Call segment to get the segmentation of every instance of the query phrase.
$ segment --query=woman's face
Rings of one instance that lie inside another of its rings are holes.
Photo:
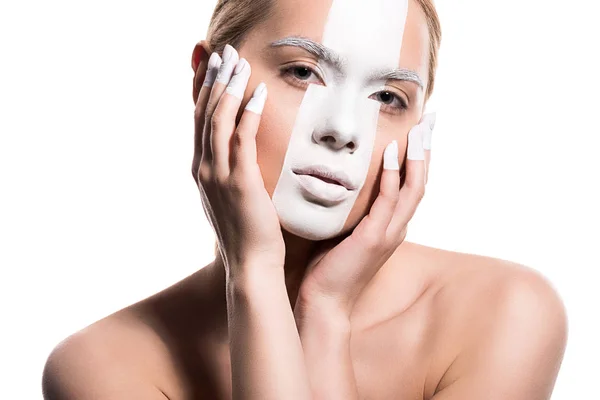
[[[262,81],[267,84],[268,96],[257,136],[257,157],[267,190],[272,199],[284,229],[298,236],[312,240],[328,239],[348,232],[366,215],[378,194],[384,149],[393,139],[398,141],[401,166],[406,152],[408,131],[421,119],[427,85],[429,39],[426,19],[421,7],[412,0],[279,0],[274,2],[273,15],[267,20],[253,29],[238,52],[250,62],[252,73],[243,104],[248,101],[255,87]],[[345,172],[351,184],[350,188],[309,176],[305,168],[320,164],[332,170]]]

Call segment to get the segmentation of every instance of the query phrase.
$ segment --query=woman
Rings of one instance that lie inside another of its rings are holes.
[[[508,261],[435,249],[404,241],[407,225],[425,191],[434,115],[422,114],[433,87],[441,31],[431,0],[307,0],[222,0],[215,9],[207,40],[197,44],[192,54],[196,131],[192,173],[199,187],[205,212],[217,235],[216,260],[176,285],[91,325],[58,345],[49,358],[44,373],[45,399],[268,399],[320,398],[325,399],[549,399],[560,366],[566,342],[566,315],[560,298],[544,278],[530,269]]]

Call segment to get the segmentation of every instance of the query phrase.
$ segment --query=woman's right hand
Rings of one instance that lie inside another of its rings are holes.
[[[243,269],[249,266],[256,268],[260,264],[265,268],[283,268],[285,256],[285,246],[277,213],[266,189],[257,161],[256,136],[267,94],[266,86],[262,83],[256,88],[236,127],[236,119],[251,72],[251,67],[245,59],[240,60],[237,51],[227,44],[223,52],[223,61],[216,52],[211,55],[203,85],[199,93],[194,115],[195,121],[195,153],[192,170],[201,194],[204,211],[216,234],[221,254],[229,279],[245,274]]]

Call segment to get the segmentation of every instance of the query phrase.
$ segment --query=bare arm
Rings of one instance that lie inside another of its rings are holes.
[[[306,362],[309,367],[309,378],[315,399],[340,400],[351,400],[358,399],[358,391],[350,351],[351,327],[349,317],[335,303],[324,300],[311,302],[310,305],[304,302],[298,302],[295,309],[295,314]]]
[[[201,194],[206,214],[215,231],[226,275],[226,293],[232,376],[233,399],[310,399],[310,389],[300,341],[287,293],[284,274],[285,246],[277,213],[265,186],[257,161],[256,136],[267,97],[267,89],[264,83],[258,85],[247,102],[238,124],[235,119],[243,103],[252,67],[228,44],[223,51],[223,59],[216,53],[211,54],[208,64],[197,70],[200,76],[204,75],[204,82],[200,90],[195,110],[196,148],[192,169]]]
[[[308,265],[295,309],[295,315],[299,328],[313,392],[320,399],[358,399],[359,395],[350,352],[351,329],[350,316],[358,296],[403,241],[406,235],[407,224],[424,194],[427,170],[425,143],[431,132],[435,118],[434,114],[426,114],[411,130],[408,135],[405,184],[400,186],[399,145],[395,140],[387,146],[383,155],[383,168],[380,184],[380,192],[369,212],[348,237],[339,237],[322,243],[314,253]]]
[[[233,399],[311,399],[310,388],[300,340],[289,301],[284,280],[283,269],[273,269],[273,273],[249,275],[227,283],[227,302],[233,386]]]

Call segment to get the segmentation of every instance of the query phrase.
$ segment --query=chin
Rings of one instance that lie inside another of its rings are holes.
[[[352,191],[344,200],[332,205],[311,196],[306,193],[298,183],[298,180],[290,170],[282,175],[273,195],[273,202],[283,229],[297,236],[308,240],[319,241],[333,238],[342,234],[349,215],[358,195],[359,190]]]
[[[320,241],[328,239],[337,236],[335,229],[331,229],[331,227],[324,226],[310,225],[305,224],[297,223],[297,221],[289,221],[281,220],[281,226],[289,232],[297,236],[307,240],[316,241]]]

